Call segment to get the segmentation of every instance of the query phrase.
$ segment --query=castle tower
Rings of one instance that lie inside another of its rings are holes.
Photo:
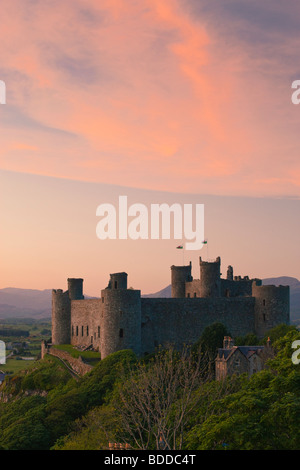
[[[67,283],[68,281],[68,288],[69,296],[70,300],[79,300],[84,299],[83,292],[83,279],[79,278],[68,278]]]
[[[220,297],[221,292],[220,269],[220,265],[221,261],[219,256],[214,262],[202,261],[201,256],[199,260],[200,262],[200,291],[201,297]]]
[[[52,290],[52,344],[56,345],[65,344],[70,344],[71,340],[71,303],[68,291],[64,292],[60,289],[56,290]]]
[[[191,261],[190,264],[186,266],[177,266],[171,265],[171,298],[183,298],[186,296],[185,287],[185,282],[192,281],[191,271],[192,267]]]
[[[83,279],[70,278],[67,280],[68,284],[68,289],[65,293],[62,289],[52,290],[52,343],[57,345],[62,344],[71,344],[71,300],[77,300],[84,299],[83,292]]]
[[[259,285],[259,282],[254,281],[252,285],[252,296],[255,297],[255,329],[258,337],[263,337],[266,332],[272,328],[282,323],[289,324],[290,320],[290,290],[289,286]]]
[[[110,275],[110,281],[107,288],[101,291],[102,305],[102,312],[103,316],[102,321],[101,359],[114,352],[125,349],[132,349],[138,357],[141,353],[141,290],[127,289],[127,273],[116,273]]]
[[[229,280],[233,281],[233,267],[230,265],[229,264],[227,271],[227,280]]]
[[[119,273],[115,273],[110,275],[109,287],[112,289],[127,289],[127,280],[128,276],[127,273],[123,272]]]

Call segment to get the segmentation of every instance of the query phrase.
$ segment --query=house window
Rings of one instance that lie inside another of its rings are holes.
[[[122,338],[123,338],[124,334],[124,330],[121,328],[119,331],[119,337]]]

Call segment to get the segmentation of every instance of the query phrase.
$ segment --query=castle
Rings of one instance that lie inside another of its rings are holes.
[[[197,341],[207,326],[220,321],[230,332],[233,337],[253,333],[261,337],[270,329],[281,323],[289,324],[289,286],[262,285],[262,280],[238,276],[233,276],[233,268],[228,266],[226,279],[221,278],[220,267],[221,263],[220,256],[214,261],[205,261],[200,258],[200,279],[193,279],[191,262],[188,266],[171,266],[171,298],[147,298],[141,296],[141,291],[127,287],[127,273],[123,272],[111,274],[108,286],[100,292],[102,297],[85,299],[83,295],[83,279],[68,278],[68,291],[52,290],[52,345],[70,344],[82,349],[90,347],[101,352],[101,359],[118,350],[131,349],[139,356],[153,352],[157,346],[173,345],[178,348],[185,344],[191,344]]]

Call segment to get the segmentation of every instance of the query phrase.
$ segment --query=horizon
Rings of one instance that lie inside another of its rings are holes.
[[[298,65],[300,4],[295,0],[291,0],[289,9],[278,0],[244,2],[196,0],[134,0],[128,4],[121,0],[86,1],[76,0],[71,3],[12,0],[1,7],[2,28],[0,33],[1,71],[0,81],[5,84],[5,103],[0,105],[1,261],[0,286],[9,285],[30,288],[64,288],[67,277],[84,277],[87,291],[92,295],[108,282],[109,272],[128,271],[129,284],[154,293],[169,282],[169,266],[183,264],[183,254],[175,251],[180,240],[96,240],[96,208],[102,204],[115,204],[120,195],[128,196],[128,202],[149,205],[153,203],[204,204],[204,235],[209,244],[200,250],[184,253],[184,261],[191,261],[197,278],[199,255],[215,258],[221,256],[223,271],[230,263],[237,275],[262,278],[286,275],[300,279],[299,232],[300,165],[299,160],[299,107],[292,98],[296,93],[293,84],[300,78]]]
[[[18,287],[43,289],[50,288],[64,288],[67,277],[83,277],[90,295],[95,295],[108,281],[110,272],[128,271],[129,282],[143,291],[156,292],[164,285],[168,285],[170,265],[186,264],[192,260],[194,278],[199,277],[199,256],[214,259],[221,255],[221,270],[232,264],[235,275],[263,278],[285,276],[300,278],[300,253],[296,251],[300,222],[296,217],[299,201],[293,198],[247,197],[172,193],[126,188],[107,184],[93,183],[5,171],[0,171],[2,181],[1,190],[3,196],[0,208],[5,203],[2,221],[2,261],[4,269],[0,272],[0,288],[8,284]],[[97,219],[96,212],[99,203],[115,203],[123,192],[127,193],[129,203],[139,202],[148,205],[152,203],[204,203],[204,233],[209,243],[197,251],[177,250],[178,240],[173,239],[167,240],[98,240],[96,234]],[[17,260],[17,272],[11,262],[12,258]]]

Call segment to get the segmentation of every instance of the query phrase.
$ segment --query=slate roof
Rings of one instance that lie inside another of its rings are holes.
[[[233,346],[233,347],[229,349],[223,348],[219,348],[218,350],[218,354],[217,358],[219,359],[224,358],[225,362],[226,361],[234,354],[234,352],[238,349],[248,360],[254,353],[262,351],[264,348],[264,346]]]

